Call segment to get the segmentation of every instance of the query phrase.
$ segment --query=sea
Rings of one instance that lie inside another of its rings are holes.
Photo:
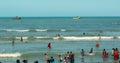
[[[55,63],[60,63],[58,55],[61,55],[63,59],[64,58],[66,53],[71,50],[74,55],[75,61],[74,63],[117,63],[120,61],[118,59],[116,62],[113,58],[112,53],[112,48],[118,48],[119,51],[120,49],[120,17],[80,17],[80,19],[76,20],[73,19],[73,17],[22,17],[22,19],[18,20],[17,19],[13,19],[13,17],[0,17],[0,62],[3,63],[16,63],[16,60],[19,59],[21,63],[23,63],[23,60],[28,60],[28,63],[34,63],[34,61],[38,61],[40,63],[46,63],[45,55],[43,54],[47,53],[50,58],[52,55],[55,60]],[[107,49],[106,50],[108,53],[108,58],[104,59],[103,60],[102,53],[103,49]],[[81,53],[80,55],[81,49],[84,49],[85,53],[85,54],[84,58],[81,58]],[[92,47],[93,49],[93,55],[89,55],[89,52]],[[51,43],[51,49],[48,49],[47,46],[48,43]],[[99,47],[97,49],[95,45],[97,41],[99,43]],[[23,40],[23,42],[21,42],[21,41],[21,36]],[[60,37],[57,36],[59,33]]]

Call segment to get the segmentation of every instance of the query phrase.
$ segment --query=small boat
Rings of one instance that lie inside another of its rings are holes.
[[[74,20],[79,20],[80,18],[78,15],[77,17],[73,17]]]
[[[12,19],[16,20],[20,20],[22,18],[17,16],[14,18]]]

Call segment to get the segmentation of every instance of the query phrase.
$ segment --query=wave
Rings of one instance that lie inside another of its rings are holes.
[[[83,31],[81,30],[74,30],[62,29],[57,30],[51,29],[0,29],[0,32],[84,32],[84,29]],[[98,30],[87,30],[87,32],[102,32],[104,31]],[[120,32],[120,30],[103,30],[106,31],[112,32],[110,31],[115,32]]]
[[[28,32],[30,30],[18,30],[8,29],[3,31],[12,32]]]
[[[22,55],[19,53],[0,53],[0,57],[20,57]]]
[[[116,39],[120,39],[120,36],[63,36],[59,37],[49,36],[23,36],[22,39],[25,40],[105,40]],[[0,37],[0,40],[12,40],[14,38],[12,37]],[[21,36],[19,37],[14,37],[15,40],[21,40]]]

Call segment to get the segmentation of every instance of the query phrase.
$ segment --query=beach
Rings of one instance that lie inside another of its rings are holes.
[[[55,63],[59,63],[58,60],[58,55],[61,54],[63,58],[68,51],[72,51],[74,53],[75,57],[75,62],[73,63],[99,63],[97,62],[104,63],[110,63],[119,62],[119,60],[115,61],[114,60],[112,54],[112,48],[118,48],[119,51],[120,49],[120,17],[81,17],[80,20],[75,20],[71,18],[73,17],[24,17],[20,20],[13,20],[12,18],[8,17],[4,18],[0,18],[0,58],[0,62],[5,63],[16,63],[16,61],[18,58],[21,62],[25,59],[29,60],[28,61],[28,63],[34,63],[35,60],[38,60],[39,63],[46,63],[44,53],[47,53],[49,57],[52,56],[54,57],[55,61]],[[109,54],[107,59],[103,61],[102,52],[105,48],[108,53]],[[84,61],[81,59],[81,54],[80,56],[81,49],[84,49],[85,52]],[[89,53],[89,52],[92,47],[94,55],[90,56]],[[48,49],[47,46],[48,43],[51,43],[51,49]],[[97,49],[95,45],[97,41],[99,43],[99,47]],[[12,41],[14,37],[14,45],[12,45]],[[59,34],[60,35],[60,39],[58,36],[55,35]],[[21,36],[23,40],[22,42],[21,40]]]

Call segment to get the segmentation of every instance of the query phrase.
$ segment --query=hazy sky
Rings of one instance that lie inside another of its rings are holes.
[[[120,0],[0,0],[0,17],[7,17],[12,16],[10,17],[19,16],[24,16],[22,17],[29,16],[35,16],[33,17],[46,16],[48,17],[53,16],[120,16]]]

